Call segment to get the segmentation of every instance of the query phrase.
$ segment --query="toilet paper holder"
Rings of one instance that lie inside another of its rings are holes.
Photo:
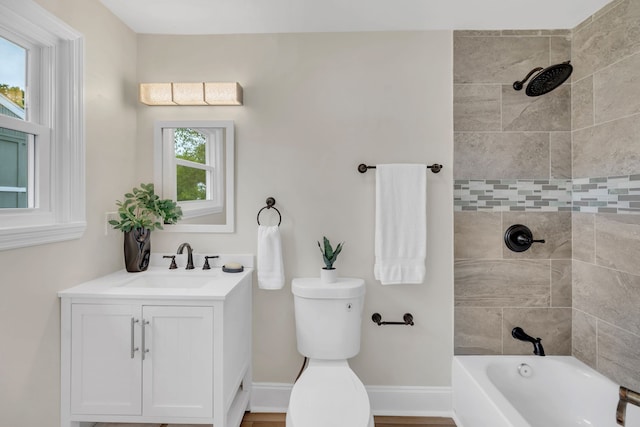
[[[371,318],[373,322],[380,326],[381,325],[407,325],[414,326],[413,315],[410,313],[405,313],[403,317],[403,322],[396,322],[382,321],[382,316],[378,313],[374,313]]]

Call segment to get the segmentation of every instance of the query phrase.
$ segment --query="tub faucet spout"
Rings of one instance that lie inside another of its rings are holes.
[[[512,328],[512,334],[513,338],[523,341],[531,342],[534,347],[534,355],[545,356],[544,350],[541,342],[541,338],[534,338],[525,333],[523,329],[519,327]]]

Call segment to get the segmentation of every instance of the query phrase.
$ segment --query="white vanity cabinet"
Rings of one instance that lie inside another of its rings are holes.
[[[75,414],[104,414],[158,416],[212,417],[213,412],[213,326],[213,307],[156,306],[149,305],[71,304],[71,412]]]
[[[84,427],[96,422],[139,423],[211,424],[215,427],[238,427],[249,402],[251,383],[251,272],[226,278],[238,282],[207,289],[136,289],[105,285],[102,279],[60,292],[61,302],[61,379],[62,387],[61,427]]]

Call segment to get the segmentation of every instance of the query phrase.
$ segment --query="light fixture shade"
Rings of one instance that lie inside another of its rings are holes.
[[[172,83],[141,83],[139,86],[139,98],[140,102],[149,105],[177,105],[173,102],[172,93]]]
[[[173,101],[179,105],[207,105],[204,98],[204,83],[200,82],[198,83],[173,83]]]
[[[243,90],[240,84],[236,82],[198,82],[194,83],[140,83],[139,88],[139,101],[147,105],[157,106],[180,105],[187,106],[208,105],[231,106],[238,106],[243,105]]]
[[[204,84],[205,102],[209,105],[227,105],[238,106],[243,104],[243,90],[240,84],[236,82],[205,82]]]

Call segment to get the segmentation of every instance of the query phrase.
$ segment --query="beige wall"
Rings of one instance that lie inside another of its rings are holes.
[[[571,156],[571,85],[566,83],[548,94],[533,98],[512,89],[513,82],[524,78],[531,69],[570,60],[570,31],[506,31],[455,31],[454,37],[454,118],[456,207],[455,218],[455,354],[532,354],[533,346],[511,338],[511,331],[516,325],[535,337],[542,337],[546,354],[571,354],[571,224],[570,200]],[[530,228],[535,239],[546,239],[545,244],[537,243],[526,252],[514,253],[505,246],[503,236],[508,227],[514,224],[524,224]],[[544,194],[544,188],[565,188],[566,203],[555,202],[557,189]]]
[[[113,210],[113,201],[135,182],[135,146],[136,117],[135,104],[136,36],[96,0],[38,0],[40,4],[85,35],[85,66],[87,203],[87,230],[80,240],[0,252],[0,279],[3,294],[0,304],[0,425],[14,427],[59,426],[59,336],[59,303],[56,291],[122,267],[122,241],[119,235],[104,237],[104,211]]]
[[[322,262],[316,243],[325,234],[332,242],[345,241],[345,247],[336,264],[342,275],[365,278],[367,284],[361,353],[351,363],[366,385],[449,385],[452,347],[452,201],[451,32],[375,33],[208,36],[138,36],[138,74],[140,81],[238,81],[244,86],[244,107],[138,107],[138,157],[150,159],[142,165],[140,179],[151,180],[152,130],[154,119],[233,119],[236,127],[237,185],[236,233],[230,234],[156,234],[153,238],[154,251],[174,251],[180,242],[189,240],[197,251],[211,253],[256,253],[256,214],[269,195],[274,197],[283,216],[281,229],[287,282],[283,291],[254,291],[254,381],[292,383],[303,360],[296,350],[291,279],[295,277],[318,277]],[[424,284],[384,287],[373,279],[375,173],[359,174],[355,168],[362,162],[369,164],[399,162],[444,163],[441,174],[428,174],[429,234],[427,274]],[[414,314],[415,327],[379,327],[369,320],[376,310],[389,320],[399,320],[406,311]]]
[[[640,181],[640,147],[638,143],[640,108],[640,78],[638,71],[640,56],[640,1],[636,0],[615,1],[574,29],[572,49],[576,71],[574,78],[573,129],[573,166],[575,179],[591,178],[580,190],[596,184],[610,193],[619,192],[630,201],[630,208],[637,215],[611,213],[611,203],[597,208],[597,213],[580,212],[573,215],[574,252],[573,271],[573,354],[622,385],[640,390],[640,271],[638,260],[640,249],[640,219],[638,206]],[[626,182],[625,188],[616,189],[614,183],[621,180]],[[627,180],[620,177],[630,175]]]
[[[104,212],[114,211],[114,201],[135,184],[152,180],[152,124],[154,119],[231,119],[236,121],[237,189],[236,233],[230,234],[154,234],[154,251],[173,251],[181,241],[190,241],[198,252],[256,253],[255,215],[267,196],[274,196],[284,217],[282,228],[287,279],[286,288],[279,292],[255,291],[254,350],[255,380],[292,383],[302,360],[296,351],[290,278],[298,276],[317,276],[322,263],[314,243],[324,235],[347,243],[337,264],[343,274],[367,279],[362,352],[351,364],[367,384],[448,386],[452,344],[452,201],[451,33],[383,33],[171,38],[136,36],[95,0],[40,0],[41,4],[86,36],[87,231],[81,240],[1,252],[0,265],[4,294],[0,307],[2,349],[0,353],[0,424],[14,427],[57,426],[59,421],[59,309],[57,291],[122,267],[122,236],[112,231],[105,236]],[[372,279],[375,174],[359,174],[355,168],[359,162],[441,162],[446,166],[439,175],[429,174],[428,272],[424,284],[384,288]],[[245,88],[245,106],[236,108],[151,108],[137,105],[136,85],[139,80],[239,80]],[[375,310],[389,319],[400,319],[405,311],[414,313],[416,327],[378,327],[368,320]]]

